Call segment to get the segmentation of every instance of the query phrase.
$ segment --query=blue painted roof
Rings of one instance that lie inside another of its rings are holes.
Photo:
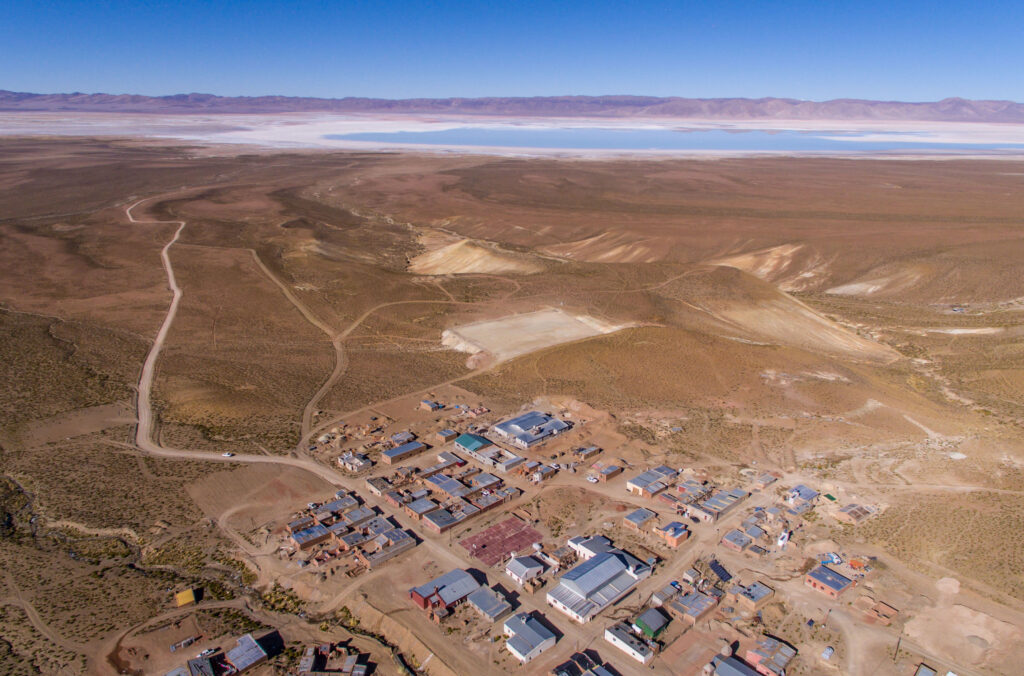
[[[839,573],[824,565],[820,565],[808,573],[811,578],[836,591],[840,592],[847,588],[853,582]]]

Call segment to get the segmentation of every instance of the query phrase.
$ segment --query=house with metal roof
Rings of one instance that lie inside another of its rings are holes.
[[[642,664],[647,664],[653,659],[654,655],[653,649],[631,631],[626,623],[620,622],[606,628],[604,635],[605,640]]]
[[[661,611],[655,607],[650,607],[642,613],[634,620],[633,624],[635,628],[648,638],[653,639],[658,637],[667,627],[669,623],[669,618]]]
[[[547,593],[546,599],[549,604],[580,623],[588,622],[601,611],[623,597],[635,588],[640,581],[651,575],[651,567],[627,553],[616,548],[597,555],[566,572],[557,586]]]
[[[805,585],[810,587],[827,595],[834,599],[839,597],[846,589],[853,585],[853,581],[825,565],[820,565],[807,573],[805,577]]]
[[[624,517],[624,525],[635,530],[641,530],[653,519],[658,515],[651,510],[643,508],[639,508]]]
[[[236,646],[226,652],[225,659],[239,673],[243,672],[266,661],[268,657],[267,653],[251,634],[245,634],[237,639]]]
[[[535,617],[531,614],[525,612],[517,614],[506,620],[503,626],[504,632],[507,638],[506,646],[510,653],[523,664],[527,663],[542,653],[555,645],[556,639],[555,635]]]
[[[700,620],[712,612],[717,605],[718,599],[713,596],[697,591],[693,591],[676,599],[671,600],[662,606],[671,614],[686,622],[690,627],[694,625]]]
[[[787,502],[791,505],[800,505],[806,503],[812,503],[816,501],[820,494],[812,489],[803,484],[799,484],[788,491],[786,497]]]
[[[426,513],[422,517],[422,521],[424,525],[434,532],[439,534],[444,532],[456,525],[459,521],[449,509],[439,509]]]
[[[454,444],[468,454],[476,454],[482,449],[492,445],[490,441],[484,437],[474,434],[466,433],[456,437]]]
[[[676,492],[678,497],[685,503],[693,503],[706,497],[712,491],[712,486],[708,484],[700,482],[694,479],[687,479],[676,486]]]
[[[751,538],[742,531],[738,529],[732,529],[725,534],[721,540],[721,544],[725,547],[741,553],[746,548],[753,542]]]
[[[627,490],[631,493],[645,497],[652,497],[669,486],[678,474],[675,469],[663,465],[648,470],[627,481]]]
[[[509,602],[494,590],[485,586],[481,586],[466,597],[466,602],[490,622],[496,622],[513,610]]]
[[[689,538],[690,532],[686,525],[678,521],[674,521],[662,527],[655,529],[655,533],[664,539],[667,545],[672,548],[676,548],[683,542]]]
[[[400,461],[414,456],[426,450],[426,445],[418,441],[411,441],[382,452],[381,459],[385,464],[393,464]]]
[[[741,501],[750,495],[749,493],[738,488],[727,490],[723,490],[700,502],[699,507],[703,510],[711,514],[715,520],[716,520],[730,511]]]
[[[439,505],[433,500],[429,498],[421,498],[405,505],[404,508],[408,515],[418,520],[428,513],[439,509]]]
[[[498,436],[520,448],[527,449],[544,442],[550,438],[566,431],[572,427],[569,423],[539,411],[531,411],[495,425],[492,429]]]
[[[669,601],[677,597],[681,594],[680,589],[674,585],[670,584],[651,595],[650,605],[654,607],[660,607]]]
[[[373,508],[362,506],[347,512],[343,516],[343,520],[349,527],[356,527],[377,516]]]
[[[409,431],[403,431],[391,435],[390,439],[396,446],[404,444],[414,440],[415,438],[415,434]]]
[[[421,609],[436,608],[447,609],[456,605],[461,602],[471,593],[480,587],[476,581],[467,571],[460,569],[455,569],[425,584],[408,590],[410,597]]]
[[[734,656],[716,656],[710,663],[713,668],[712,676],[758,676],[758,672],[752,667],[748,665],[738,658]]]
[[[765,635],[757,641],[757,645],[746,652],[746,662],[753,666],[757,672],[763,676],[785,676],[787,666],[797,654],[797,650],[788,644],[770,636]]]
[[[527,581],[536,577],[542,574],[544,568],[542,563],[532,556],[522,556],[512,558],[505,567],[505,573],[514,580],[517,584],[522,585]]]
[[[611,540],[604,536],[600,535],[590,536],[591,537],[577,536],[572,538],[567,541],[567,546],[576,553],[578,557],[584,561],[588,560],[601,553],[611,551],[615,549]]]
[[[291,534],[291,536],[296,545],[301,549],[307,549],[326,540],[330,537],[330,531],[321,524],[317,524],[309,528]]]
[[[734,602],[743,609],[752,613],[759,610],[770,601],[774,594],[774,590],[761,582],[756,581],[746,586],[737,586],[734,596]]]
[[[609,668],[607,664],[600,664],[585,653],[578,652],[570,656],[569,660],[556,666],[551,672],[552,676],[613,676],[613,672]]]

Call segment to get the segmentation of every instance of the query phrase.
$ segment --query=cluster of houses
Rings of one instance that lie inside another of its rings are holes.
[[[668,466],[662,465],[647,470],[627,480],[626,487],[627,491],[632,494],[657,500],[680,514],[702,522],[714,522],[733,510],[736,506],[750,495],[747,491],[740,488],[721,489],[704,480],[693,477],[684,477],[684,473]]]
[[[323,504],[311,503],[309,511],[286,525],[292,544],[300,551],[310,550],[319,545],[324,545],[307,561],[320,566],[349,552],[360,565],[371,569],[416,546],[417,541],[411,534],[371,508],[364,505],[357,494],[339,490],[334,499]]]

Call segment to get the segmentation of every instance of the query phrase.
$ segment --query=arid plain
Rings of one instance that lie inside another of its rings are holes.
[[[806,556],[794,556],[791,569],[737,557],[731,566],[777,583],[778,599],[759,619],[762,628],[801,650],[789,673],[908,674],[918,662],[937,662],[960,674],[1017,674],[1024,646],[1024,233],[1024,162],[1005,160],[884,160],[793,157],[689,160],[555,159],[210,148],[147,140],[0,138],[0,445],[0,671],[7,673],[168,673],[174,666],[159,633],[192,621],[214,639],[276,627],[290,648],[261,669],[293,674],[301,645],[348,639],[386,674],[416,668],[432,674],[545,673],[579,649],[596,649],[624,675],[640,669],[586,628],[545,610],[564,636],[537,662],[521,667],[501,649],[500,630],[456,614],[457,624],[430,624],[405,591],[443,572],[474,563],[457,542],[514,512],[532,521],[547,542],[598,530],[662,557],[666,572],[610,612],[619,620],[718,544],[714,526],[696,526],[690,543],[673,552],[614,527],[626,509],[654,504],[626,493],[624,483],[589,483],[566,471],[448,535],[418,534],[417,548],[381,568],[351,575],[298,568],[278,547],[288,517],[343,487],[388,514],[317,440],[340,425],[433,431],[444,416],[414,411],[423,398],[488,407],[497,420],[533,405],[587,420],[543,451],[544,456],[592,443],[631,468],[697,466],[720,484],[773,470],[786,486],[804,482],[840,499],[876,505],[878,513],[856,527],[814,517],[796,535],[802,554],[845,550],[875,562],[864,588],[901,611],[891,628],[863,622],[845,596],[812,631],[805,622],[827,608],[799,583]],[[700,652],[748,635],[723,618],[675,639],[653,663],[656,674],[697,673]],[[152,440],[140,444],[138,387],[148,357],[154,358]],[[172,300],[163,250],[182,294],[159,351],[152,352]],[[193,607],[173,608],[174,591],[202,587],[206,597]],[[838,655],[827,664],[817,657],[827,645]],[[523,592],[524,610],[544,606]],[[507,325],[518,314],[536,323]]]

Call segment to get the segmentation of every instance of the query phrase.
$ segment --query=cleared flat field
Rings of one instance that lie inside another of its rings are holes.
[[[443,344],[454,349],[473,354],[486,351],[500,361],[555,345],[614,332],[626,327],[609,324],[588,316],[575,316],[554,308],[489,320],[452,328],[443,332],[442,339]]]

